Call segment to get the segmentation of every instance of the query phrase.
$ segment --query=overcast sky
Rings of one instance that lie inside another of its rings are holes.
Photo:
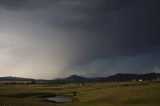
[[[0,0],[0,76],[12,76],[23,77],[38,78],[51,79],[68,76],[74,74],[81,75],[87,77],[106,76],[118,73],[139,73],[160,72],[160,0]]]

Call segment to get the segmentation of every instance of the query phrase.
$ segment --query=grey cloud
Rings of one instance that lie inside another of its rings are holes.
[[[112,58],[104,59],[95,60],[87,64],[83,65],[75,65],[69,68],[68,70],[70,73],[79,74],[87,77],[98,76],[104,76],[112,75],[118,73],[138,73],[140,74],[145,73],[156,72],[160,72],[160,58],[159,54],[160,52],[155,52],[157,53],[150,53],[142,54],[134,56],[124,56],[116,57]]]
[[[15,39],[10,42],[16,43],[14,45],[15,49],[11,48],[11,53],[9,54],[14,54],[14,57],[19,58],[28,57],[28,59],[24,58],[24,66],[26,67],[31,65],[31,67],[37,69],[35,63],[35,67],[32,66],[29,61],[34,61],[36,64],[37,60],[45,61],[43,65],[50,68],[48,69],[53,71],[46,71],[53,74],[55,69],[57,73],[62,73],[67,69],[66,73],[70,72],[68,68],[72,70],[78,70],[79,73],[84,73],[79,70],[85,70],[91,75],[97,74],[98,70],[102,70],[100,74],[106,73],[110,74],[122,71],[117,68],[125,68],[125,64],[129,63],[126,67],[126,72],[132,67],[136,68],[131,72],[137,72],[138,69],[143,71],[147,63],[147,65],[152,67],[152,63],[157,63],[160,61],[145,63],[151,60],[149,58],[155,58],[155,55],[159,58],[159,54],[155,54],[153,52],[157,52],[160,50],[159,33],[160,35],[159,26],[160,22],[159,20],[160,16],[159,11],[160,10],[159,6],[160,2],[157,0],[97,0],[25,0],[0,0],[1,18],[0,20],[1,24],[1,31],[8,36],[4,39]],[[140,66],[130,65],[130,64],[134,64],[133,59],[136,58],[135,64],[139,61]],[[144,56],[148,59],[142,59],[144,54],[151,52],[150,56]],[[109,66],[115,65],[116,69],[111,69],[111,72]],[[22,42],[22,46],[17,44],[18,41]],[[43,62],[38,61],[38,65],[43,64]],[[13,45],[11,44],[2,42],[6,45]],[[57,68],[53,68],[51,64],[55,64],[53,65]],[[120,61],[124,62],[122,65]],[[139,57],[136,55],[142,55]],[[72,66],[76,64],[76,67]],[[55,74],[54,77],[59,74]],[[118,58],[120,55],[121,59]],[[93,72],[90,70],[94,70]]]
[[[0,7],[4,8],[5,10],[12,11],[27,10],[40,9],[44,7],[49,6],[51,4],[55,4],[59,1],[57,0],[0,0]]]
[[[91,59],[94,58],[104,58],[112,56],[125,55],[133,55],[138,53],[142,53],[159,50],[160,45],[159,40],[159,33],[158,26],[160,22],[159,19],[160,15],[159,14],[159,1],[157,0],[150,1],[150,0],[123,1],[115,0],[112,1],[108,0],[103,0],[93,2],[85,2],[86,4],[79,1],[77,4],[71,5],[71,3],[59,5],[65,7],[63,8],[56,7],[58,8],[56,9],[61,11],[57,14],[54,12],[50,14],[48,22],[50,24],[57,27],[64,28],[65,30],[72,31],[76,30],[85,31],[90,33],[85,35],[86,41],[84,43],[86,47],[90,51],[87,57]],[[77,36],[82,36],[79,40],[83,42],[83,35],[76,34],[76,35],[71,36],[75,41]],[[84,49],[83,51],[89,51]],[[53,15],[56,14],[56,16]]]

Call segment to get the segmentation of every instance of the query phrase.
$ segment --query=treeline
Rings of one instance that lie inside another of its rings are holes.
[[[0,81],[0,85],[24,85],[33,84],[37,84],[36,80],[31,80],[33,81]]]

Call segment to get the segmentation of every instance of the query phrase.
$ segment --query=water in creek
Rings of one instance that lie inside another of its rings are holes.
[[[53,97],[49,97],[44,99],[51,101],[58,102],[60,103],[61,102],[69,103],[74,101],[73,100],[71,97],[63,96],[55,96]]]

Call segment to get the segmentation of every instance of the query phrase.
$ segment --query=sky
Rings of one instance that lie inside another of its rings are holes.
[[[87,77],[102,77],[119,73],[136,73],[138,74],[156,72],[160,73],[160,11],[160,0],[0,0],[0,76],[9,76],[50,79],[65,77],[75,74]]]

